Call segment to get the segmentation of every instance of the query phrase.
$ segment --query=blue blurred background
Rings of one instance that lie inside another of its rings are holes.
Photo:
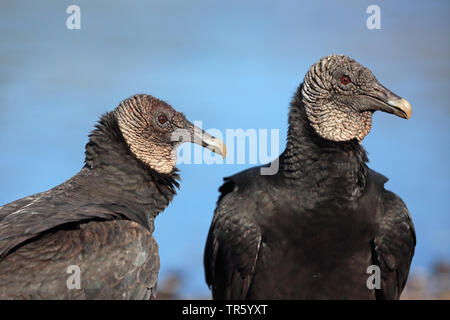
[[[88,134],[101,114],[112,109],[122,100],[135,93],[148,93],[165,100],[192,120],[203,120],[203,129],[250,128],[280,129],[281,152],[285,145],[288,105],[294,92],[309,67],[321,57],[333,53],[347,54],[371,69],[383,85],[411,102],[414,116],[408,121],[386,114],[376,113],[372,133],[362,142],[369,153],[371,167],[391,178],[386,186],[401,196],[408,205],[416,226],[418,243],[412,266],[413,272],[426,272],[437,259],[450,259],[449,171],[450,25],[450,2],[446,1],[265,1],[80,1],[2,1],[0,5],[0,205],[55,186],[78,172],[83,165],[84,149]],[[252,165],[181,165],[180,167],[182,179],[181,189],[171,205],[157,218],[155,236],[160,248],[161,263],[160,280],[175,271],[183,276],[182,297],[209,296],[204,280],[202,260],[204,245],[222,178]],[[377,3],[381,9],[381,30],[370,30],[366,27],[367,7]],[[81,30],[68,30],[66,9],[71,3],[81,7]]]

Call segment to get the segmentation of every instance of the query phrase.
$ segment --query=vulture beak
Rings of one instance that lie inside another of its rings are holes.
[[[220,155],[224,158],[226,157],[226,147],[223,141],[209,134],[200,128],[194,125],[186,119],[185,124],[183,129],[187,131],[188,138],[183,140],[183,142],[191,142],[202,146]]]
[[[386,103],[393,107],[393,113],[398,116],[403,118],[408,119],[411,117],[412,113],[412,109],[410,104],[406,99],[400,98],[401,99],[394,100],[390,100]]]
[[[199,128],[195,126],[194,127],[194,143],[201,145],[214,152],[220,154],[224,159],[226,156],[226,147],[223,141],[211,135]]]
[[[400,97],[386,88],[384,86],[377,82],[373,89],[372,93],[368,95],[372,102],[372,106],[373,110],[379,110],[393,114],[394,114],[402,118],[409,119],[412,114],[412,109],[410,104],[407,100]]]

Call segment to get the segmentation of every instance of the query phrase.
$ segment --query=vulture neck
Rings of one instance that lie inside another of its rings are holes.
[[[352,200],[360,195],[366,184],[367,168],[366,162],[368,161],[365,150],[356,139],[342,142],[338,142],[327,140],[319,136],[311,126],[307,117],[305,107],[302,101],[300,86],[291,103],[289,118],[289,125],[286,149],[280,156],[280,174],[286,183],[293,186],[301,185],[304,193],[317,194],[319,198],[336,197]]]
[[[89,136],[89,141],[86,146],[84,171],[89,171],[94,178],[94,183],[98,184],[98,193],[97,197],[102,206],[110,209],[117,215],[136,222],[153,231],[153,221],[156,216],[165,209],[176,193],[175,188],[179,186],[178,181],[179,177],[175,168],[170,174],[160,174],[133,155],[120,130],[117,119],[112,111],[102,116],[99,122]]]

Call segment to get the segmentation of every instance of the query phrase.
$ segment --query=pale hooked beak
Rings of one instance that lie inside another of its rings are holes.
[[[367,95],[372,102],[370,106],[372,110],[380,110],[386,112],[391,113],[403,118],[408,119],[412,116],[412,109],[410,104],[407,100],[400,97],[379,83],[377,83],[373,88],[372,93]]]
[[[223,141],[194,126],[194,144],[195,142],[196,144],[195,139],[198,139],[202,143],[198,143],[210,150],[221,155],[224,159],[226,156],[226,147]],[[196,131],[200,132],[197,135]]]
[[[398,116],[403,118],[408,119],[411,117],[412,113],[412,109],[410,103],[405,99],[401,98],[399,99],[393,100],[389,100],[388,99],[387,104],[393,107],[393,113]]]
[[[209,134],[200,128],[194,125],[190,122],[188,120],[184,120],[184,128],[180,128],[174,132],[172,139],[178,143],[191,142],[202,146],[220,155],[224,158],[226,157],[226,147],[224,143],[221,139],[215,137]]]

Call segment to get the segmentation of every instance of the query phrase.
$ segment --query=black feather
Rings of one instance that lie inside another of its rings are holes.
[[[149,298],[156,286],[159,263],[157,246],[152,236],[155,217],[165,209],[175,194],[179,178],[176,170],[168,174],[161,174],[150,168],[132,154],[120,131],[115,113],[111,112],[104,115],[89,136],[85,154],[85,165],[79,173],[53,189],[18,200],[0,207],[0,299],[7,299],[145,299]],[[66,285],[67,275],[66,268],[70,265],[79,265],[81,269],[82,286],[80,290],[69,290]]]
[[[213,220],[209,231],[204,258],[206,282],[210,286],[214,299],[370,299],[381,298],[398,299],[404,287],[415,246],[414,228],[405,205],[397,196],[392,196],[384,189],[385,177],[368,168],[366,152],[357,140],[337,142],[321,138],[309,124],[302,101],[300,86],[291,104],[287,148],[279,157],[280,169],[277,174],[262,176],[258,168],[252,168],[227,178],[219,190],[220,194]],[[366,282],[369,276],[366,268],[374,263],[380,265],[382,276],[382,291],[367,289]]]

